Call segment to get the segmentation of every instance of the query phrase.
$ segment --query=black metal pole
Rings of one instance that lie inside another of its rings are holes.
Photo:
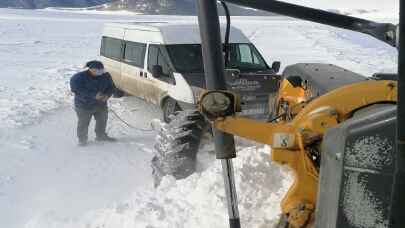
[[[314,22],[332,26],[360,32],[368,34],[393,46],[395,46],[395,27],[393,24],[385,23],[379,23],[368,20],[358,18],[339,14],[317,9],[274,0],[221,0],[226,2],[243,6],[262,10],[296,18]]]
[[[400,228],[404,227],[405,221],[404,210],[405,212],[405,0],[400,0],[400,23],[399,34],[398,75],[398,92],[397,115],[397,147],[395,159],[396,165],[391,203],[391,208],[390,212],[391,216],[390,221],[392,228]]]
[[[226,85],[224,71],[224,61],[218,12],[216,0],[198,0],[198,18],[202,43],[202,50],[206,84],[208,90],[226,90]],[[224,177],[225,190],[228,204],[229,222],[231,228],[240,228],[240,223],[235,184],[232,161],[231,159],[236,157],[234,139],[233,135],[214,129],[214,138],[216,154],[217,159],[221,159],[221,161]]]

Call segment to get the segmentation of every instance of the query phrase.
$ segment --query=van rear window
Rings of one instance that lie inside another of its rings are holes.
[[[117,60],[121,60],[122,56],[122,42],[121,40],[109,37],[103,37],[102,40],[102,42],[100,54],[105,57],[110,58]]]

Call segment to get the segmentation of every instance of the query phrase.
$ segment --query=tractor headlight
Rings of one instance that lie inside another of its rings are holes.
[[[210,120],[214,120],[218,118],[233,115],[238,111],[238,100],[237,96],[232,93],[225,91],[210,91],[201,95],[199,103],[199,107],[201,112]]]

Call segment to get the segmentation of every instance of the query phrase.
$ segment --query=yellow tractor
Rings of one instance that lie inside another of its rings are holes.
[[[271,100],[272,118],[267,122],[258,121],[239,116],[241,104],[238,95],[226,90],[223,78],[224,66],[215,0],[199,0],[198,4],[207,89],[199,98],[199,111],[212,123],[217,156],[222,162],[224,173],[225,189],[227,194],[230,227],[240,227],[236,192],[234,186],[232,160],[236,155],[234,148],[233,135],[235,135],[269,145],[271,149],[271,159],[277,163],[288,166],[294,174],[294,182],[281,202],[282,216],[276,228],[305,228],[309,227],[326,228],[405,227],[405,216],[401,216],[405,208],[404,190],[405,142],[405,113],[400,103],[401,93],[405,96],[400,75],[405,73],[405,51],[401,52],[400,45],[405,45],[405,41],[399,39],[405,30],[391,24],[384,24],[277,1],[263,0],[223,0],[226,2],[272,12],[365,33],[399,48],[399,74],[376,74],[369,78],[331,64],[308,64],[302,63],[289,66],[283,72],[278,95]],[[401,2],[401,24],[405,18],[403,8],[405,4]]]
[[[352,123],[361,119],[362,112],[366,112],[376,118],[381,114],[386,114],[387,110],[393,112],[391,106],[396,105],[397,93],[397,81],[385,80],[363,80],[333,89],[320,96],[313,96],[314,91],[308,87],[316,87],[311,80],[305,79],[299,84],[293,83],[287,78],[282,81],[277,103],[278,115],[271,123],[265,123],[248,119],[234,115],[229,116],[222,114],[238,110],[237,95],[222,91],[213,91],[203,94],[201,98],[201,111],[214,122],[214,127],[222,131],[271,146],[271,159],[282,165],[287,165],[294,173],[294,182],[281,203],[282,211],[291,227],[303,227],[314,222],[314,212],[316,207],[319,182],[320,160],[325,152],[325,146],[332,146],[339,141],[331,141],[329,145],[322,145],[327,131],[350,121]],[[299,67],[308,68],[314,73],[321,68],[339,70],[349,73],[331,65],[304,64]],[[335,79],[329,78],[332,85]],[[383,153],[377,148],[377,152]]]

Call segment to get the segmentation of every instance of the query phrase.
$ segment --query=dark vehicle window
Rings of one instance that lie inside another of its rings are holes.
[[[199,44],[183,44],[181,45],[166,45],[167,51],[174,66],[175,70],[181,73],[198,73],[203,72],[203,63],[201,45]],[[233,43],[235,44],[230,44],[230,53],[228,63],[228,68],[234,68],[238,69],[242,71],[258,71],[267,70],[268,68],[264,60],[260,54],[252,44],[237,44]]]
[[[240,62],[243,63],[259,65],[265,65],[264,61],[260,56],[257,50],[253,48],[247,44],[240,44],[239,47],[240,58]]]
[[[181,73],[196,73],[203,72],[203,63],[201,45],[199,44],[188,44],[186,45],[167,45],[166,47],[172,62],[176,70]]]
[[[101,55],[105,57],[114,59],[119,60],[121,60],[122,54],[122,41],[118,39],[107,37],[103,37],[102,40],[101,51]]]
[[[239,48],[240,58],[240,62],[243,63],[254,63],[254,59],[253,54],[249,46],[247,45],[240,45]]]
[[[143,68],[144,64],[144,60],[146,48],[146,45],[141,43],[130,42],[126,41],[125,44],[124,61],[129,64],[132,65],[136,66],[141,67]]]
[[[158,65],[162,66],[164,76],[169,76],[171,72],[170,66],[166,59],[162,49],[157,45],[151,45],[149,46],[148,63],[148,70],[151,71],[153,66],[154,65]]]

